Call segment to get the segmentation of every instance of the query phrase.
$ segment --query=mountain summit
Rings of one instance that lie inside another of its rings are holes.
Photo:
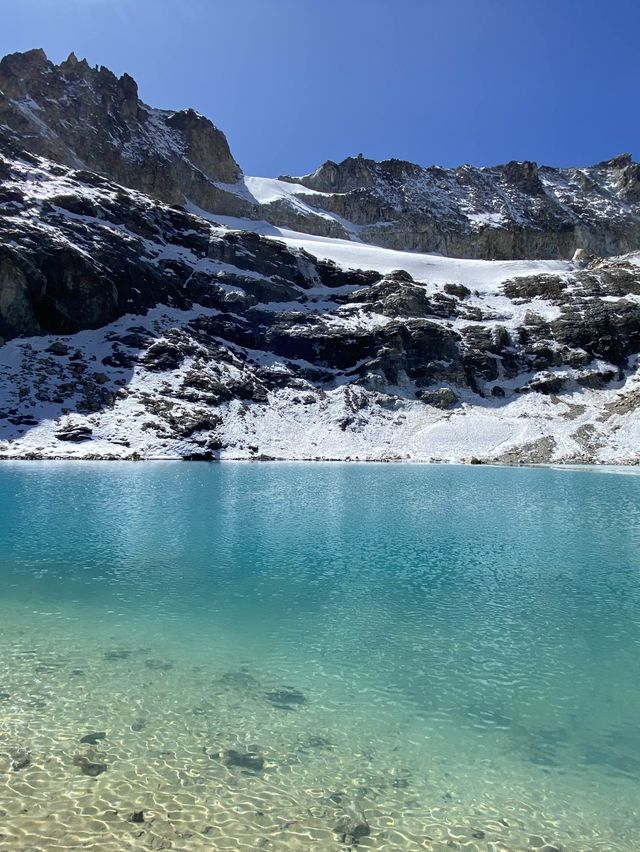
[[[237,196],[224,193],[216,183],[235,183],[243,174],[232,156],[224,134],[206,118],[192,110],[172,111],[155,109],[140,101],[136,81],[126,73],[119,77],[103,66],[94,68],[73,54],[58,66],[49,61],[42,49],[12,54],[0,60],[0,122],[30,151],[74,168],[88,169],[104,175],[123,185],[139,190],[169,204],[183,204],[187,199],[207,210],[224,210],[232,215],[247,215],[251,210]]]

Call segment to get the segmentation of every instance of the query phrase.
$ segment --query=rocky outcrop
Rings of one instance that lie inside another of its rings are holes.
[[[349,221],[361,240],[394,249],[441,253],[449,256],[490,259],[531,258],[571,258],[577,248],[601,257],[640,249],[640,198],[638,194],[640,167],[626,154],[588,168],[555,169],[528,162],[512,162],[492,168],[461,167],[456,169],[426,168],[398,160],[378,162],[358,156],[338,163],[328,162],[310,175],[292,178],[283,175],[282,180],[300,184],[318,194],[304,195],[305,203]]]
[[[380,274],[341,270],[332,263],[317,260],[302,250],[290,251],[282,243],[247,232],[227,232],[179,208],[156,203],[85,170],[69,170],[19,150],[0,135],[0,166],[6,179],[0,187],[0,335],[6,340],[19,336],[38,334],[70,334],[103,326],[128,313],[142,313],[161,302],[185,310],[195,304],[234,315],[233,322],[239,322],[238,312],[246,314],[260,302],[303,301],[305,290],[316,287],[360,287],[380,278]],[[264,317],[258,309],[251,314],[258,329]]]
[[[251,215],[252,206],[217,186],[219,182],[232,183],[240,177],[241,171],[231,154],[224,134],[207,119],[191,110],[175,112],[150,108],[139,99],[137,83],[126,73],[119,78],[103,66],[94,68],[73,54],[58,66],[49,61],[42,49],[7,55],[0,63],[0,123],[28,150],[66,165],[98,172],[123,185],[136,189],[171,204],[183,204],[186,199],[208,210],[224,210],[231,215]]]

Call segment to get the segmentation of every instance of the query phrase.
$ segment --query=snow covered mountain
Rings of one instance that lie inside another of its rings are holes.
[[[377,163],[359,158],[324,166],[306,178],[263,179],[243,176],[219,130],[197,113],[157,111],[139,101],[135,81],[71,58],[56,67],[39,50],[7,57],[0,64],[0,458],[249,458],[475,460],[491,462],[636,463],[640,460],[640,261],[638,227],[638,167],[625,157],[585,170],[551,170],[520,163],[492,169],[427,170],[403,162]],[[601,256],[567,261],[577,245]],[[399,250],[409,248],[443,248],[449,256]]]
[[[588,168],[555,169],[528,162],[512,162],[493,168],[427,168],[395,159],[379,163],[359,156],[338,163],[328,162],[309,175],[281,180],[246,177],[234,160],[223,133],[207,119],[190,109],[175,112],[151,108],[139,99],[136,82],[126,74],[119,78],[106,68],[93,68],[73,55],[57,66],[40,49],[6,56],[0,63],[0,122],[25,149],[69,166],[94,170],[123,185],[141,191],[170,204],[185,204],[222,216],[260,220],[305,233],[359,241],[401,250],[442,253],[448,256],[485,259],[544,258],[570,259],[577,248],[596,256],[622,254],[640,247],[640,167],[626,154]]]
[[[363,243],[302,234],[256,222],[251,232],[164,203],[84,169],[73,169],[29,153],[0,132],[0,335],[0,458],[333,458],[563,462],[638,462],[639,453],[640,254],[599,260],[583,268],[566,261],[490,261],[457,259],[378,248]]]

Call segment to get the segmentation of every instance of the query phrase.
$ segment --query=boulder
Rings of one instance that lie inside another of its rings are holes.
[[[416,392],[416,398],[428,405],[443,410],[448,410],[455,406],[458,402],[458,398],[454,391],[450,388],[441,388],[436,390],[427,389],[423,389]]]

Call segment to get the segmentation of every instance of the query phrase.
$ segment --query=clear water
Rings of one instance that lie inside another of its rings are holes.
[[[388,465],[16,463],[0,467],[0,848],[343,850],[349,842],[333,830],[345,813],[367,821],[371,834],[359,838],[358,849],[628,850],[640,849],[640,477],[550,470]],[[230,749],[263,757],[262,768],[229,765]],[[83,773],[83,760],[107,766],[96,778]],[[79,742],[90,732],[105,732],[94,745]],[[128,819],[141,810],[143,823]]]

